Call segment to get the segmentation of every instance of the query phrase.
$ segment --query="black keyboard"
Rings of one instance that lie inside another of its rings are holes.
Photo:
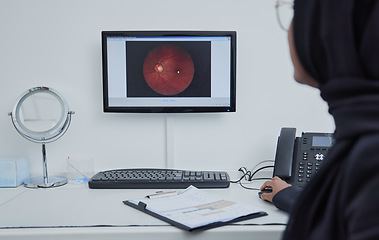
[[[172,169],[158,169],[150,168],[148,169],[124,169],[104,171],[98,173],[91,178],[89,182],[89,188],[96,189],[182,189],[192,185],[198,188],[228,188],[230,183],[229,175],[225,172],[217,171],[192,171]]]

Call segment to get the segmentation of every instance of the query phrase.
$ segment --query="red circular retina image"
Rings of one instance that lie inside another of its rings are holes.
[[[179,46],[172,44],[164,44],[156,47],[149,52],[144,61],[143,70],[143,74],[146,82],[152,90],[160,94],[168,96],[178,94],[182,92],[191,84],[194,74],[194,64],[192,58],[188,52]]]

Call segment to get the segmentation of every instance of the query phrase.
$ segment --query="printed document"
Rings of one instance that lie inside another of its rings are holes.
[[[155,213],[155,214],[186,226],[193,229],[219,222],[229,222],[238,218],[254,214],[258,214],[260,216],[266,215],[262,210],[250,205],[235,202],[222,199],[207,192],[206,191],[197,189],[196,187],[191,186],[174,196],[161,197],[157,198],[145,198],[128,200],[128,202],[138,206],[141,202],[145,204],[145,210]]]

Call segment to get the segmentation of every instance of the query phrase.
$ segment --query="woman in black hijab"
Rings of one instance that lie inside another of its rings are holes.
[[[289,41],[292,60],[294,64],[296,81],[320,88],[321,97],[328,103],[330,114],[334,117],[336,129],[334,134],[335,142],[333,149],[329,151],[327,158],[318,172],[300,194],[294,205],[290,207],[291,211],[290,218],[283,239],[299,240],[304,239],[321,240],[334,239],[353,240],[379,239],[379,0],[295,0],[294,15],[293,23],[289,31]],[[271,198],[278,190],[276,189],[271,195],[267,194],[266,198]],[[281,182],[275,178],[271,182]],[[279,188],[289,187],[285,184]],[[264,186],[270,186],[265,182]]]

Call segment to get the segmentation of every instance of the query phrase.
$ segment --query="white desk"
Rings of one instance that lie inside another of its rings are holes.
[[[123,204],[123,200],[140,197],[155,192],[155,190],[143,189],[134,190],[126,189],[107,190],[89,189],[86,184],[75,185],[68,184],[61,187],[49,189],[28,189],[21,186],[17,188],[0,188],[0,238],[9,240],[22,239],[54,240],[67,239],[73,240],[80,239],[102,240],[125,239],[163,239],[167,240],[176,239],[195,239],[199,240],[208,239],[229,240],[235,238],[240,240],[247,239],[252,240],[279,239],[285,227],[284,225],[261,225],[273,223],[286,224],[288,216],[283,212],[276,209],[273,205],[258,198],[257,191],[246,190],[233,183],[229,189],[205,189],[208,191],[225,199],[248,203],[262,209],[267,212],[267,216],[209,230],[196,232],[186,232]]]

